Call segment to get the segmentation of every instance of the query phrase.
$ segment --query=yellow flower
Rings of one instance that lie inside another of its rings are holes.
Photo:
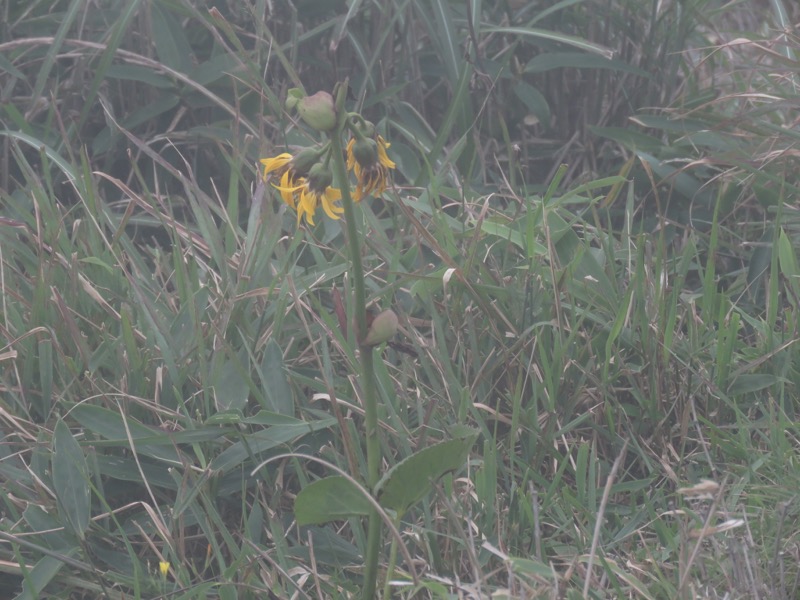
[[[331,187],[332,175],[326,166],[319,163],[311,168],[307,178],[303,178],[291,186],[284,186],[282,181],[280,186],[275,186],[280,192],[282,197],[292,208],[296,209],[298,226],[303,217],[309,225],[315,225],[313,220],[317,207],[321,204],[325,213],[332,219],[339,219],[344,210],[337,202],[341,199],[341,190]],[[286,199],[291,197],[291,203]]]
[[[262,176],[265,181],[275,178],[279,179],[281,187],[286,188],[294,187],[302,178],[293,167],[294,157],[288,153],[282,153],[277,156],[269,158],[261,159],[260,162],[263,166],[263,174]],[[294,199],[292,194],[281,192],[281,196],[288,205],[293,208],[295,207]]]
[[[347,144],[347,168],[354,171],[357,182],[357,186],[353,194],[353,199],[357,202],[367,195],[378,196],[386,190],[389,173],[389,169],[393,169],[397,166],[388,156],[386,150],[391,145],[378,134],[374,139],[363,137],[358,139],[354,137]]]
[[[295,210],[299,195],[296,191],[305,183],[307,177],[318,161],[325,148],[307,148],[294,155],[286,152],[270,158],[261,159],[260,162],[263,166],[263,176],[264,181],[278,180],[279,184],[272,183],[274,187],[280,191],[283,201]]]
[[[270,173],[277,172],[276,175],[281,175],[289,171],[290,166],[293,156],[288,153],[282,153],[275,157],[262,159],[260,161],[264,168],[263,177],[266,181]]]
[[[167,561],[160,561],[159,564],[159,571],[162,577],[166,578],[170,568],[170,563]]]

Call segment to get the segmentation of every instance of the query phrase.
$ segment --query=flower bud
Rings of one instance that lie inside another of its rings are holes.
[[[307,175],[309,188],[311,191],[322,192],[328,188],[332,184],[333,176],[329,168],[322,163],[317,163],[312,166]]]
[[[361,342],[361,346],[373,347],[390,340],[396,334],[398,327],[398,317],[393,311],[389,309],[378,314],[374,319],[369,327],[367,334]]]
[[[297,101],[296,106],[297,111],[301,118],[311,127],[319,131],[331,131],[336,127],[337,123],[336,112],[332,96],[328,92],[320,91],[315,94],[301,99]]]
[[[368,167],[377,163],[379,159],[378,152],[378,146],[375,140],[368,138],[360,138],[362,139],[357,139],[353,145],[352,154],[356,161],[363,167]]]
[[[299,176],[304,176],[309,173],[313,166],[317,164],[321,155],[319,149],[315,148],[305,148],[296,154],[291,161],[291,168],[294,173]]]

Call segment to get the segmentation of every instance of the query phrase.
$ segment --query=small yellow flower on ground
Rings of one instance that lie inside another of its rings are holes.
[[[170,567],[170,563],[167,561],[160,561],[159,564],[159,571],[162,577],[166,577],[169,571]]]

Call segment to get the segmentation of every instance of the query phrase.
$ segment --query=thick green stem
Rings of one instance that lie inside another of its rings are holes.
[[[338,132],[331,136],[331,151],[334,171],[341,187],[348,246],[352,268],[351,272],[354,290],[355,333],[359,347],[359,353],[361,361],[361,388],[365,413],[365,429],[367,461],[367,486],[372,492],[379,479],[379,471],[381,460],[378,432],[377,402],[372,347],[360,345],[360,339],[367,332],[365,283],[361,254],[360,238],[355,216],[354,204],[350,192],[340,133]],[[377,512],[373,510],[369,516],[366,555],[362,596],[365,600],[372,600],[375,594],[378,562],[381,542],[381,523]]]

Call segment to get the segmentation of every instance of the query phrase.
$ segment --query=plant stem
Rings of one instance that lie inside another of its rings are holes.
[[[366,482],[372,492],[379,479],[379,469],[381,461],[378,433],[377,402],[372,347],[361,345],[359,340],[367,333],[364,272],[361,260],[361,249],[360,238],[355,218],[354,204],[349,190],[348,179],[339,129],[331,138],[331,154],[333,158],[333,168],[341,188],[342,198],[354,288],[355,336],[359,345],[359,353],[361,361],[361,385],[365,414],[365,429],[367,461],[367,473]],[[381,523],[376,511],[372,510],[369,516],[366,553],[366,558],[362,596],[366,600],[372,600],[375,594],[378,562],[381,540]]]
[[[391,593],[390,582],[394,574],[394,568],[396,564],[398,544],[396,538],[392,536],[392,542],[389,555],[389,560],[384,585],[383,599],[387,599],[391,598]],[[394,522],[395,527],[400,526],[400,519],[395,519]]]

